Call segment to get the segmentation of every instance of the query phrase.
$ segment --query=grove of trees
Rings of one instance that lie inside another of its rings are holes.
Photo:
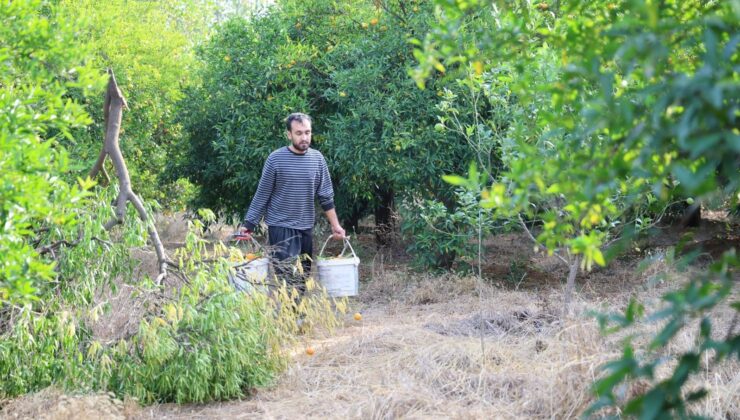
[[[398,231],[421,269],[471,269],[477,240],[509,230],[524,230],[538,250],[558,257],[568,268],[565,313],[579,273],[606,265],[652,227],[672,205],[712,203],[732,210],[740,201],[740,51],[740,8],[735,1],[681,1],[619,0],[531,2],[464,0],[282,0],[246,11],[237,3],[190,0],[145,1],[31,0],[0,3],[0,284],[0,377],[0,400],[54,385],[137,396],[142,402],[201,402],[234,398],[267,383],[285,366],[284,332],[274,321],[269,300],[235,294],[227,282],[230,249],[202,240],[204,224],[241,219],[255,191],[266,155],[285,143],[282,118],[297,110],[314,117],[313,146],[326,156],[335,184],[337,209],[345,227],[358,228],[361,218],[374,216],[379,246],[388,245]],[[666,322],[645,352],[626,342],[623,357],[610,364],[596,383],[591,415],[609,406],[646,419],[688,415],[688,404],[705,397],[701,390],[687,395],[683,387],[709,353],[714,363],[740,356],[740,334],[712,331],[711,309],[733,297],[740,261],[731,246],[699,276],[665,297],[666,311],[646,315],[637,297],[622,314],[602,314],[604,331],[622,330],[647,319]],[[146,246],[153,236],[131,205],[119,226],[107,224],[115,215],[119,184],[108,159],[95,179],[87,177],[98,159],[105,134],[104,95],[110,69],[127,103],[119,138],[133,187],[151,213],[187,210],[194,216],[186,245],[168,258],[169,280],[134,279],[130,248]],[[91,327],[106,309],[96,304],[100,295],[120,287],[122,281],[149,301],[140,326],[111,342],[96,341]],[[698,319],[700,333],[695,348],[681,355],[670,376],[628,402],[617,401],[613,389],[626,381],[654,377],[663,350],[680,330],[693,327]]]

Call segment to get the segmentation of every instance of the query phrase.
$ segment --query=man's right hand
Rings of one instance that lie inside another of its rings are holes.
[[[240,227],[238,231],[233,234],[233,239],[236,241],[248,241],[252,239],[252,234],[253,232],[249,229],[245,227]]]

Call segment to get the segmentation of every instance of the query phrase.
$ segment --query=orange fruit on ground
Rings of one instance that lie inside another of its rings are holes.
[[[378,19],[376,18],[374,18],[370,20],[370,24],[374,26],[378,24]]]
[[[245,253],[245,258],[249,261],[251,261],[259,257],[257,256],[259,255],[252,253],[247,253],[246,255]]]
[[[314,355],[315,352],[313,348],[309,346],[309,347],[306,348],[306,354],[310,356]]]
[[[360,321],[362,318],[362,316],[359,312],[354,314],[354,319],[358,321]]]

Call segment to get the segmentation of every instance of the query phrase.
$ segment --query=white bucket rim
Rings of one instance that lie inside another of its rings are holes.
[[[257,265],[264,265],[269,264],[269,258],[265,257],[259,257],[249,261],[247,265],[252,265],[250,264]]]
[[[259,257],[245,263],[239,263],[235,265],[235,267],[240,269],[249,268],[253,268],[261,266],[264,266],[269,264],[269,258],[265,257]]]
[[[360,262],[359,257],[352,257],[350,258],[341,258],[325,259],[321,259],[317,260],[317,266],[334,266],[347,265],[358,266]]]

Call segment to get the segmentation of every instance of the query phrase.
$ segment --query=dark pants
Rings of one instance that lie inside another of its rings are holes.
[[[269,226],[268,230],[269,242],[272,252],[273,264],[276,274],[280,280],[284,280],[289,286],[297,289],[302,296],[306,290],[306,280],[310,273],[311,269],[311,260],[313,253],[313,248],[312,229],[304,230],[300,230],[276,226]],[[296,264],[299,259],[303,272],[300,271]]]

